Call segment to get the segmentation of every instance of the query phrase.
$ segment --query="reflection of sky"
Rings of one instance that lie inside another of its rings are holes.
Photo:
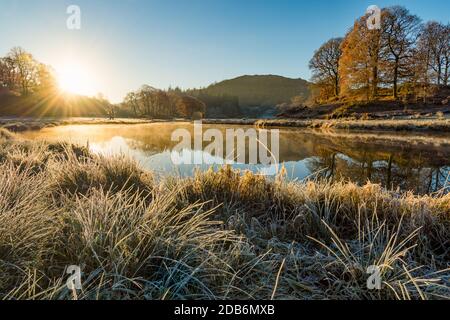
[[[429,144],[418,147],[413,143],[403,142],[396,144],[379,142],[376,146],[355,135],[351,137],[336,138],[327,134],[320,135],[301,131],[284,130],[280,137],[280,165],[256,165],[245,163],[232,162],[231,167],[241,170],[249,170],[258,174],[273,176],[283,168],[286,178],[290,180],[303,180],[307,178],[327,177],[333,173],[337,177],[351,180],[358,183],[364,183],[370,178],[375,183],[389,183],[389,188],[398,186],[404,189],[425,192],[430,189],[450,188],[448,181],[449,175],[450,144],[444,139],[441,146],[436,147]],[[191,127],[181,124],[165,125],[147,125],[125,126],[117,125],[103,125],[65,126],[50,128],[39,131],[32,131],[21,134],[24,138],[44,140],[51,142],[62,140],[84,146],[89,145],[90,150],[97,154],[110,155],[124,155],[134,158],[142,167],[153,171],[158,175],[172,175],[191,176],[195,169],[206,170],[212,167],[217,170],[224,161],[223,157],[213,151],[209,153],[201,150],[192,150],[187,146],[180,155],[191,159],[198,158],[205,161],[201,165],[185,164],[175,165],[171,156],[176,144],[169,139],[173,129]],[[394,160],[389,167],[389,156]],[[433,135],[433,139],[441,140]]]
[[[89,144],[91,151],[104,155],[117,155],[121,154],[132,157],[137,161],[145,168],[156,172],[163,175],[191,176],[197,170],[205,171],[212,167],[215,171],[225,162],[231,165],[234,169],[238,169],[242,171],[247,170],[257,174],[261,174],[267,176],[274,176],[280,171],[281,167],[285,167],[286,177],[289,180],[303,180],[311,177],[314,173],[308,168],[308,164],[313,161],[318,161],[321,159],[314,156],[298,161],[290,161],[280,164],[264,165],[239,163],[234,161],[230,161],[200,150],[194,150],[184,149],[180,152],[168,150],[161,152],[156,152],[145,151],[138,147],[133,139],[126,139],[119,136],[115,136],[109,140]],[[447,166],[442,169],[442,174],[439,178],[439,185],[443,186],[443,192],[449,192],[450,172]],[[186,160],[202,159],[203,164],[174,164],[173,159],[174,156]],[[338,153],[336,157],[350,164],[358,164],[358,162],[344,154]],[[373,168],[383,168],[387,166],[387,161],[375,161],[371,164]],[[433,176],[431,184],[435,184],[436,180]],[[394,163],[393,167],[397,167]]]
[[[268,165],[239,163],[235,161],[225,160],[224,158],[199,150],[194,150],[184,149],[180,152],[168,150],[162,152],[156,153],[147,152],[137,147],[132,139],[126,139],[120,136],[116,136],[108,140],[100,142],[89,143],[89,147],[92,152],[106,156],[113,155],[125,155],[133,158],[145,168],[151,170],[164,174],[177,174],[183,176],[191,176],[196,169],[205,170],[212,168],[216,169],[225,163],[229,164],[235,169],[244,170],[248,170],[255,173],[267,176],[274,176],[282,169],[280,164],[274,164]],[[297,179],[301,180],[309,176],[310,172],[306,165],[308,159],[296,162],[287,162],[282,164],[285,168],[289,179]],[[180,164],[174,164],[178,162],[173,161],[174,157],[185,161]],[[201,164],[188,164],[194,163],[194,159],[201,159]]]

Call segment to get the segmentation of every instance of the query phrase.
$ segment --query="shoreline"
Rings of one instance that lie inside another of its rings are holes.
[[[255,126],[259,128],[298,128],[317,129],[336,130],[359,131],[366,131],[371,132],[375,131],[396,132],[441,132],[443,133],[450,132],[450,119],[422,119],[372,120],[325,120],[317,119],[307,120],[289,119],[203,119],[202,124],[219,125],[240,125]],[[184,119],[146,119],[120,118],[112,120],[105,118],[78,118],[56,119],[46,118],[42,119],[28,118],[0,118],[0,128],[4,128],[12,132],[18,132],[38,130],[50,127],[70,125],[97,125],[114,124],[123,125],[146,124],[170,122],[193,122],[192,120]]]
[[[249,120],[207,119],[202,122],[205,124],[219,124],[242,125],[253,125],[259,128],[298,128],[336,130],[363,131],[377,131],[396,132],[400,131],[411,132],[450,132],[450,119],[432,119],[422,120],[418,119],[384,120],[327,120],[315,119],[309,120],[287,119],[265,119]]]

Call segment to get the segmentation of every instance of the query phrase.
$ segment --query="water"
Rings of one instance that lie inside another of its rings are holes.
[[[450,135],[428,135],[412,133],[397,133],[329,132],[295,129],[280,129],[279,159],[286,170],[286,178],[292,180],[301,180],[312,178],[346,179],[362,184],[369,180],[391,189],[409,190],[419,194],[429,193],[444,189],[450,192]],[[50,141],[65,141],[89,146],[90,150],[96,153],[108,155],[125,154],[134,158],[144,167],[162,174],[177,174],[183,176],[191,175],[195,169],[206,170],[211,165],[174,165],[171,156],[171,151],[178,142],[171,140],[171,133],[178,128],[184,128],[193,133],[193,125],[188,123],[158,123],[139,125],[77,125],[48,128],[38,131],[26,132],[22,134],[25,138]],[[250,164],[246,161],[232,164],[234,168],[256,172],[276,172],[279,167]],[[226,128],[240,128],[235,126],[203,125],[203,131],[214,127],[224,133]],[[204,151],[191,147],[187,152],[204,154]],[[216,154],[207,154],[208,158],[220,159]],[[243,129],[251,129],[242,125]]]

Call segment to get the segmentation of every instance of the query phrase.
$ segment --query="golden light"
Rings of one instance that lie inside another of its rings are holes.
[[[90,96],[96,95],[96,85],[93,77],[86,68],[79,64],[70,62],[64,64],[56,70],[59,86],[61,90],[67,93]]]

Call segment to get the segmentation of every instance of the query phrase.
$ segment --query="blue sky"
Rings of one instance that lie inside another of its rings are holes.
[[[113,101],[119,101],[128,91],[136,89],[144,83],[160,88],[179,86],[185,88],[206,86],[211,83],[245,74],[276,74],[289,77],[309,79],[308,62],[314,52],[322,43],[330,38],[344,35],[355,19],[363,14],[369,5],[375,4],[381,7],[402,4],[426,21],[431,19],[449,23],[450,0],[398,0],[394,1],[376,0],[338,0],[334,1],[274,0],[55,0],[0,0],[0,55],[4,55],[11,47],[21,46],[32,53],[40,61],[54,65],[76,60],[85,66],[96,79],[96,91],[101,91]],[[66,29],[66,7],[71,4],[79,5],[82,12],[82,30],[75,31]]]

